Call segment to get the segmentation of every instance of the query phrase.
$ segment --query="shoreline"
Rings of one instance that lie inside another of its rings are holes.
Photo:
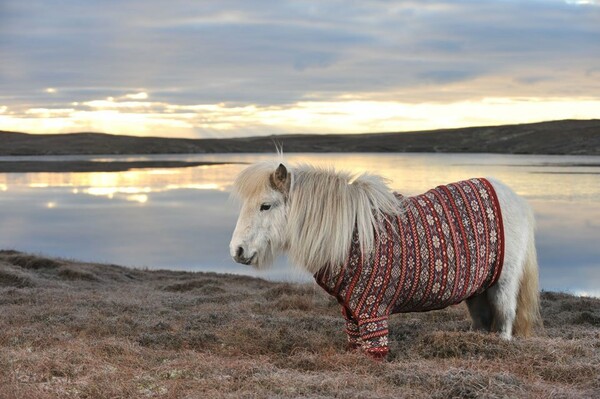
[[[20,159],[15,161],[7,160],[0,160],[0,173],[75,173],[98,172],[123,172],[138,169],[164,169],[185,168],[201,166],[213,166],[237,164],[245,164],[245,162],[227,161],[220,162],[200,161],[158,160],[134,161],[121,161],[117,160],[103,161],[72,160],[24,160]],[[572,162],[568,163],[549,163],[534,165],[535,167],[544,168],[556,167],[557,168],[569,167],[596,168],[600,167],[600,163],[583,163]],[[541,174],[600,174],[600,172],[594,171],[533,171],[528,173]],[[507,164],[506,167],[517,167],[526,166],[530,167],[533,165],[523,165]],[[467,164],[471,167],[475,164]],[[176,154],[164,154],[167,155],[178,155]],[[134,154],[142,156],[144,154]]]
[[[153,169],[176,168],[182,168],[202,166],[211,166],[231,164],[236,162],[203,162],[181,161],[157,160],[155,161],[0,161],[0,173],[31,173],[46,172],[50,173],[81,172],[119,172],[128,171],[134,169]]]
[[[597,340],[600,323],[600,300],[553,292],[542,292],[542,315],[545,326],[532,337],[503,341],[496,335],[470,331],[468,312],[463,304],[436,311],[395,315],[390,320],[391,353],[385,362],[375,363],[361,354],[345,352],[344,322],[336,301],[314,284],[277,283],[252,277],[212,273],[137,269],[38,256],[15,251],[0,251],[0,367],[0,397],[39,399],[49,397],[217,397],[310,397],[385,398],[408,397],[592,397],[600,388],[600,347]]]

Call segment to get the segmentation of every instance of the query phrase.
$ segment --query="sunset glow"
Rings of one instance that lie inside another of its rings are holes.
[[[228,106],[224,104],[186,106],[146,101],[93,100],[83,104],[87,109],[74,108],[60,109],[34,108],[26,111],[24,116],[14,116],[9,113],[0,114],[0,125],[4,130],[23,131],[34,133],[89,131],[108,132],[116,134],[169,136],[196,138],[198,129],[215,136],[231,137],[238,135],[294,132],[311,133],[351,133],[418,130],[532,122],[561,119],[587,119],[600,117],[600,100],[591,98],[485,98],[478,101],[465,101],[449,103],[408,103],[385,101],[364,101],[359,100],[316,102],[301,102],[287,106]]]

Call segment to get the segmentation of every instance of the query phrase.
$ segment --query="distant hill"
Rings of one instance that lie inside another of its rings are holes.
[[[345,134],[309,135],[301,134],[222,139],[193,139],[150,137],[139,137],[98,133],[32,134],[0,131],[0,155],[56,155],[79,154],[133,154],[273,152],[276,144],[282,146],[285,152],[432,152],[479,153],[548,154],[600,155],[600,120],[564,120],[527,124],[465,128],[412,132],[361,134]]]

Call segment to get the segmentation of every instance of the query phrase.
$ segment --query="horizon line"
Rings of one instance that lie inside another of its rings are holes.
[[[369,135],[392,134],[431,133],[445,131],[454,131],[458,130],[508,126],[536,125],[540,124],[564,122],[587,122],[600,121],[600,118],[590,118],[586,119],[572,118],[563,119],[544,120],[533,122],[511,123],[483,125],[477,125],[431,129],[415,130],[393,131],[361,132],[353,133],[290,133],[272,134],[245,136],[211,137],[200,137],[196,138],[184,137],[173,137],[150,135],[139,135],[134,133],[124,134],[96,131],[51,132],[38,133],[0,129],[0,133],[23,134],[34,136],[65,135],[88,134],[142,138],[174,139],[191,140],[218,140],[239,139],[262,138],[275,137],[298,136],[352,136]]]

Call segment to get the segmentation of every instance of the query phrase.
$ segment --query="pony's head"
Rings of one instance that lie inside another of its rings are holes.
[[[241,208],[238,220],[230,244],[230,254],[236,262],[253,266],[258,269],[265,268],[271,265],[275,257],[287,247],[286,238],[287,216],[292,175],[282,163],[264,162],[249,166],[239,174],[234,183],[234,195],[241,200]]]

